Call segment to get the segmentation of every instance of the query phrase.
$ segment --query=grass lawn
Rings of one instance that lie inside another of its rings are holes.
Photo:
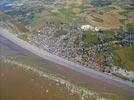
[[[113,55],[114,60],[117,65],[122,66],[126,69],[130,70],[134,70],[134,45],[131,47],[127,46],[121,47],[113,47],[112,53]]]
[[[82,40],[84,41],[85,45],[91,45],[89,44],[99,43],[98,37],[97,37],[95,33],[91,32],[87,32],[87,33],[83,35]]]

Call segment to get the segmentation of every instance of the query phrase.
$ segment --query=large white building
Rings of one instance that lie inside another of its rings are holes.
[[[80,28],[84,31],[88,31],[89,30],[94,31],[98,31],[100,30],[96,27],[89,25],[82,25]]]

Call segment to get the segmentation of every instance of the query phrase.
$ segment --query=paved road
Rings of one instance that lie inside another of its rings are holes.
[[[65,67],[80,73],[84,75],[89,76],[95,79],[103,81],[109,84],[111,84],[121,88],[127,91],[134,92],[134,85],[126,81],[121,80],[111,76],[109,76],[103,73],[95,71],[95,70],[88,68],[86,68],[82,66],[77,64],[64,59],[59,57],[55,55],[53,55],[45,51],[40,49],[35,46],[31,45],[25,41],[22,40],[18,38],[13,34],[2,28],[0,28],[0,36],[6,38],[6,39],[11,41],[13,43],[31,52],[38,56],[39,56],[44,59],[51,61],[60,65],[63,65]]]

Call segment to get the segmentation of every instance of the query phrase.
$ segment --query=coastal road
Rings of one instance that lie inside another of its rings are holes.
[[[12,33],[11,33],[5,29],[1,28],[0,29],[0,37],[2,37],[6,39],[12,43],[19,46],[19,47],[24,48],[24,49],[29,51],[38,56],[46,60],[48,60],[57,64],[64,66],[64,67],[72,70],[81,74],[94,78],[96,80],[104,81],[105,82],[109,84],[114,85],[124,90],[134,93],[134,84],[130,83],[130,82],[119,79],[105,74],[94,70],[89,68],[86,68],[82,66],[77,64],[64,59],[57,56],[49,53],[45,51],[38,48],[39,47],[34,46],[23,40],[18,38],[17,36]]]

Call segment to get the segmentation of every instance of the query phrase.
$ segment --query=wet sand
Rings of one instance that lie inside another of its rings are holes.
[[[14,66],[13,65],[1,63],[2,66],[0,68],[0,100],[79,100],[79,96],[75,94],[69,93],[69,91],[63,87],[61,86],[57,86],[54,82],[44,78],[34,73],[25,71]]]

